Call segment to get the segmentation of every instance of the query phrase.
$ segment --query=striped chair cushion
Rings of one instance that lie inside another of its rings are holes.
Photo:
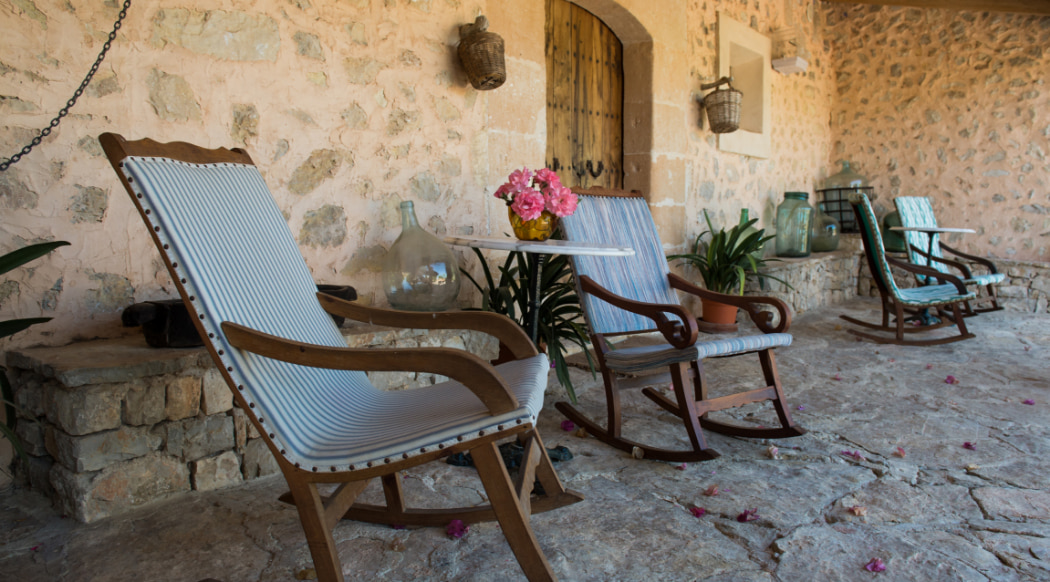
[[[907,197],[903,196],[895,198],[894,202],[900,216],[902,226],[909,227],[936,227],[937,223],[929,197]],[[945,274],[954,274],[952,270],[945,264],[935,261],[930,261],[924,256],[917,253],[910,247],[913,246],[928,252],[936,258],[945,258],[936,238],[932,247],[930,247],[930,234],[914,231],[906,231],[905,235],[909,244],[909,258],[912,263],[923,266],[927,266],[932,262],[932,267]],[[1005,280],[1005,275],[1001,273],[991,273],[977,276],[963,280],[964,284],[982,286],[992,284],[998,284]],[[916,275],[919,282],[925,284],[928,277],[922,275]]]
[[[287,460],[302,467],[341,471],[457,442],[457,438],[492,430],[501,423],[533,422],[541,409],[549,363],[543,355],[502,365],[498,368],[522,405],[510,413],[494,417],[466,387],[452,381],[417,390],[386,392],[376,389],[362,372],[319,369],[276,361],[231,347],[219,324],[229,321],[284,338],[328,346],[345,347],[345,340],[316,299],[316,286],[284,219],[256,167],[248,164],[190,164],[163,158],[126,158],[122,168],[144,208],[149,226],[154,229],[196,307],[211,341],[236,385]]]
[[[973,277],[963,280],[966,285],[975,285],[979,286],[999,284],[1005,280],[1005,274],[1001,273],[992,273],[988,274],[980,274]]]
[[[792,343],[792,335],[785,333],[768,334],[728,338],[696,343],[690,347],[681,349],[665,344],[617,349],[605,354],[606,365],[610,370],[620,373],[633,373],[677,363],[688,362],[709,357],[726,356],[754,352],[766,349],[787,346]]]
[[[679,298],[668,282],[668,263],[646,201],[643,197],[582,196],[575,214],[561,219],[561,224],[567,240],[578,242],[598,242],[633,248],[635,255],[622,257],[592,256],[576,256],[572,258],[574,273],[578,276],[588,276],[600,285],[618,295],[640,302],[679,305]],[[592,330],[602,334],[645,331],[655,329],[655,324],[651,319],[621,309],[588,294],[582,294],[582,305]]]
[[[939,285],[929,285],[899,290],[898,299],[905,305],[916,307],[930,307],[953,303],[963,300],[974,299],[977,294],[971,291],[964,294],[959,294],[957,288],[951,284],[943,284]]]

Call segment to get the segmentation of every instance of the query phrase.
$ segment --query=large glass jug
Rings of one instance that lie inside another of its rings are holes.
[[[421,229],[415,215],[413,202],[408,201],[400,203],[402,232],[389,250],[384,260],[382,279],[385,293],[391,306],[396,309],[416,311],[442,311],[451,307],[458,295],[460,284],[457,261],[448,247],[439,238]]]
[[[808,193],[802,192],[786,192],[784,201],[777,208],[775,245],[777,257],[805,257],[810,255],[810,247],[812,208],[808,203]]]
[[[825,211],[825,203],[821,202],[812,219],[811,236],[811,250],[814,252],[829,252],[837,249],[839,242],[839,235],[840,227],[839,222]]]

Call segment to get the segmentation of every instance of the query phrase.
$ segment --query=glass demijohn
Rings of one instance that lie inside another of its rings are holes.
[[[808,203],[808,194],[804,192],[786,192],[784,201],[777,208],[775,245],[777,257],[805,257],[810,255],[810,227],[812,216],[812,208]]]
[[[396,309],[415,311],[442,311],[451,307],[458,296],[460,284],[457,261],[448,247],[438,238],[420,227],[415,215],[413,201],[400,203],[402,232],[389,250],[384,260],[382,277],[385,294],[391,306]]]
[[[814,215],[812,220],[811,249],[814,252],[829,252],[837,249],[839,242],[839,238],[840,226],[838,221],[833,217],[825,212],[825,207],[824,203],[818,203],[818,209]]]

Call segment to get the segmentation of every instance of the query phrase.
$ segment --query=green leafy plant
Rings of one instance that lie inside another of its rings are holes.
[[[586,356],[592,375],[595,373],[595,365],[588,348],[590,342],[583,324],[583,315],[567,255],[553,255],[548,259],[541,272],[539,290],[539,326],[537,337],[541,347],[545,344],[547,353],[553,364],[559,381],[566,390],[571,400],[576,403],[576,396],[565,359],[569,344],[577,344]],[[470,282],[482,293],[482,310],[500,313],[509,317],[525,329],[525,318],[528,314],[531,289],[530,280],[531,268],[537,257],[521,252],[511,252],[502,265],[498,267],[499,277],[498,282],[479,249],[473,249],[482,267],[485,280],[483,286],[464,269],[460,269]]]
[[[751,229],[758,219],[742,221],[728,230],[723,229],[715,230],[705,209],[704,215],[708,230],[701,233],[696,237],[690,253],[669,255],[668,260],[682,260],[692,265],[700,274],[706,288],[719,293],[742,295],[746,281],[751,276],[755,276],[761,285],[766,278],[782,283],[790,288],[788,283],[777,277],[759,272],[764,265],[779,259],[765,259],[760,255],[764,245],[775,236],[764,236],[764,229]],[[709,234],[710,240],[703,240]]]
[[[13,396],[13,390],[6,375],[6,368],[0,365],[0,387],[5,413],[6,423],[0,423],[0,434],[11,442],[15,450],[24,463],[28,465],[28,457],[14,430],[17,419],[17,410]],[[59,247],[71,244],[64,241],[56,241],[45,243],[33,244],[0,256],[0,276],[29,262],[45,255]],[[51,320],[47,317],[37,317],[0,321],[0,340],[24,330],[33,325]]]

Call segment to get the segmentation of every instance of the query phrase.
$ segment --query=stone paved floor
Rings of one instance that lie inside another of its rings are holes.
[[[561,580],[713,580],[724,581],[869,580],[1050,580],[1050,491],[1047,486],[1046,456],[1050,454],[1050,317],[999,312],[968,320],[979,338],[945,346],[912,348],[853,341],[835,316],[845,311],[875,318],[875,302],[860,300],[796,318],[793,345],[778,352],[778,363],[795,416],[810,432],[802,437],[777,442],[780,459],[770,458],[766,442],[709,435],[709,443],[724,455],[715,461],[685,466],[633,459],[591,439],[580,439],[560,429],[561,416],[552,408],[562,389],[553,386],[540,427],[549,447],[565,443],[577,456],[558,465],[563,481],[586,496],[583,503],[532,518],[543,548]],[[294,509],[275,501],[284,486],[280,476],[217,492],[190,495],[87,526],[55,515],[43,499],[27,491],[0,492],[0,578],[5,580],[102,581],[283,581],[306,575],[312,563]],[[474,525],[465,539],[450,540],[441,529],[405,529],[344,522],[335,531],[348,580],[518,580],[523,578],[496,524]],[[452,504],[483,500],[471,470],[436,463],[409,473],[405,486],[411,499],[450,497]],[[680,427],[645,403],[631,412],[627,430],[668,445],[682,442]],[[710,364],[714,387],[728,387],[757,372],[757,361],[735,358]],[[598,411],[599,387],[580,372],[580,397],[586,408]],[[761,423],[770,416],[769,406],[739,409],[737,419]],[[883,560],[886,570],[876,575],[863,568],[873,557]],[[760,518],[742,524],[735,517],[752,507]],[[688,509],[702,506],[707,513],[697,519]],[[712,485],[720,490],[714,497],[703,494]]]

